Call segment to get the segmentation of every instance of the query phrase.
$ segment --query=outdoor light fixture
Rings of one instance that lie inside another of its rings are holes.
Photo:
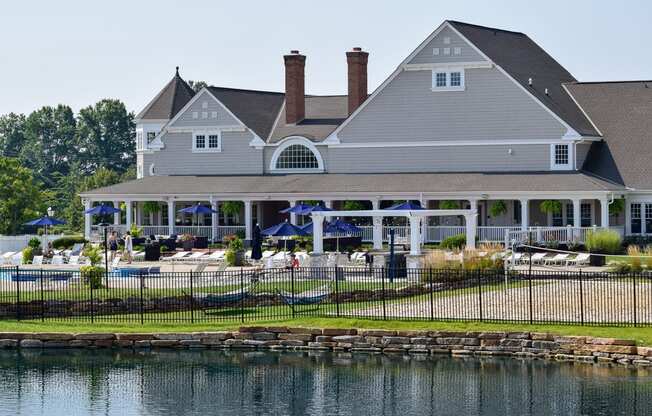
[[[47,210],[47,214],[49,217],[53,217],[55,213],[55,211],[51,208],[53,207],[48,207]]]

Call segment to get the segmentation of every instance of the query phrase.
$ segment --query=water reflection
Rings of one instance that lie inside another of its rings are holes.
[[[140,353],[96,351],[25,351],[0,353],[0,414],[97,415],[205,415],[209,414],[234,415],[523,415],[647,415],[652,404],[652,371],[626,368],[504,359],[454,359],[446,357],[416,357],[359,355],[320,353],[277,353],[210,351],[169,351]]]

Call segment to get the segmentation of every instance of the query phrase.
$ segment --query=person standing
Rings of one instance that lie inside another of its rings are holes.
[[[118,248],[117,234],[114,230],[109,237],[108,242],[108,246],[110,254],[110,262],[112,263],[114,260],[116,256]]]
[[[127,258],[127,263],[130,264],[132,263],[133,247],[133,243],[131,235],[129,231],[127,231],[124,238],[125,246],[124,251]]]

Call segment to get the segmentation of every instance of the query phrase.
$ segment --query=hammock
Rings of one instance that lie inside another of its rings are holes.
[[[327,298],[332,292],[329,285],[325,285],[315,289],[295,294],[290,292],[282,291],[277,289],[277,292],[284,302],[290,306],[297,305],[307,305],[318,304]]]
[[[249,296],[255,287],[255,283],[240,289],[229,292],[221,293],[197,293],[193,295],[194,299],[201,302],[212,305],[219,305],[237,302],[243,300]]]

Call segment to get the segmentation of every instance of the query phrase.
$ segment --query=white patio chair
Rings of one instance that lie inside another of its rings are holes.
[[[546,261],[545,257],[547,253],[543,253],[539,252],[538,253],[534,253],[531,257],[528,255],[523,255],[521,258],[521,262],[524,264],[528,264],[531,260],[532,264],[539,264]]]
[[[12,251],[8,252],[7,252],[2,255],[2,264],[9,264],[11,263],[11,259],[14,254],[16,254],[16,252]]]
[[[57,255],[53,256],[51,264],[54,265],[63,265],[64,263],[64,257],[61,255]]]
[[[590,260],[590,254],[588,253],[579,253],[575,258],[569,259],[566,262],[566,266],[578,266],[588,264]]]
[[[224,250],[220,250],[214,252],[207,256],[205,260],[213,262],[219,262],[224,260],[225,252]]]
[[[191,256],[183,257],[180,261],[187,262],[194,262],[202,260],[206,257],[205,253],[201,252],[195,252],[191,254],[189,255]]]
[[[563,264],[568,260],[569,254],[565,253],[560,253],[549,259],[546,259],[544,264],[548,265],[552,265]]]
[[[187,252],[183,251],[185,252],[178,252],[173,255],[174,256],[166,257],[162,258],[161,261],[178,261],[183,258],[189,255],[190,253],[191,252]]]
[[[119,264],[121,259],[120,256],[116,256],[112,261],[110,267],[113,269],[117,267],[118,267]]]
[[[273,256],[275,252],[271,250],[266,250],[264,251],[263,251],[261,259],[265,259]]]

